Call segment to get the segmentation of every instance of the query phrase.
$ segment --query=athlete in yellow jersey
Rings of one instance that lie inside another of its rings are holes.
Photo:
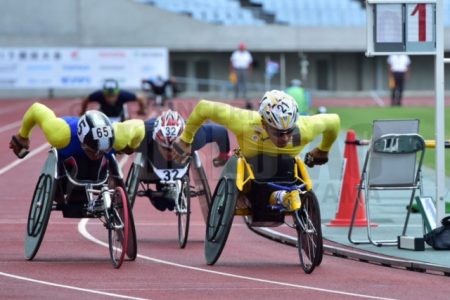
[[[203,100],[196,105],[186,123],[186,127],[177,145],[186,153],[190,153],[190,145],[196,132],[204,121],[211,120],[231,130],[235,135],[242,154],[247,158],[262,154],[273,156],[285,154],[292,156],[297,156],[305,146],[321,134],[322,138],[320,145],[309,153],[305,162],[310,166],[326,163],[328,159],[328,153],[339,132],[340,126],[340,120],[337,114],[324,114],[309,116],[298,116],[297,104],[293,98],[282,91],[273,90],[265,93],[261,101],[258,112],[237,108],[226,104]]]
[[[130,120],[120,123],[111,124],[108,118],[102,113],[98,111],[89,111],[80,117],[56,117],[53,111],[44,105],[36,102],[27,110],[23,118],[21,127],[18,134],[14,135],[10,143],[10,147],[19,158],[23,158],[28,152],[30,142],[29,138],[32,130],[36,125],[40,127],[50,145],[56,148],[60,157],[64,159],[71,157],[83,157],[85,156],[91,160],[98,160],[106,155],[110,155],[113,150],[130,154],[139,146],[145,135],[145,128],[143,120]]]
[[[309,167],[326,163],[328,159],[328,153],[333,143],[336,139],[340,128],[340,120],[337,114],[323,114],[311,116],[299,116],[297,104],[293,98],[282,91],[273,90],[265,93],[261,101],[258,112],[236,108],[226,104],[202,100],[197,104],[187,121],[184,131],[175,147],[180,148],[177,160],[182,160],[189,153],[194,134],[205,120],[211,120],[231,130],[236,136],[240,149],[241,154],[245,156],[251,164],[255,165],[257,170],[262,170],[263,177],[270,173],[272,179],[279,174],[286,175],[292,166],[281,164],[273,165],[270,158],[294,157],[298,155],[304,147],[318,136],[322,135],[321,144],[306,155],[305,162]],[[301,200],[297,191],[283,193],[283,199],[277,199],[286,211],[294,211],[300,207]]]

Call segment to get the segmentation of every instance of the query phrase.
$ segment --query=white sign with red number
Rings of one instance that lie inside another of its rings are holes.
[[[0,48],[0,88],[71,88],[100,88],[104,80],[110,78],[118,80],[121,87],[128,88],[140,88],[142,79],[160,76],[167,79],[169,75],[169,57],[167,48]]]
[[[407,42],[433,42],[433,8],[434,8],[432,4],[409,4],[406,11],[407,23],[408,25],[406,30],[407,32]]]

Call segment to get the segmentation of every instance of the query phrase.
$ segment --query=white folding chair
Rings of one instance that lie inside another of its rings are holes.
[[[388,245],[397,245],[397,238],[394,240],[376,240],[372,237],[370,207],[370,191],[376,190],[381,191],[410,190],[411,194],[402,233],[402,235],[406,235],[412,204],[416,190],[419,189],[421,197],[423,194],[421,168],[425,151],[425,143],[422,137],[418,134],[419,124],[419,120],[375,120],[373,123],[373,134],[369,149],[366,154],[360,182],[348,234],[349,241],[354,244],[366,244],[371,243],[377,246]],[[366,212],[367,224],[367,233],[368,239],[356,241],[352,239],[352,232],[358,207],[362,204],[361,193],[363,189]]]

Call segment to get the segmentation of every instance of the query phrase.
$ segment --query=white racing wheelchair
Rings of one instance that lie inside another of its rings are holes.
[[[119,268],[122,264],[126,255],[131,260],[135,260],[137,253],[136,235],[133,217],[124,187],[122,174],[114,155],[97,162],[89,161],[77,161],[73,160],[59,161],[56,149],[51,148],[35,188],[29,212],[25,238],[25,256],[28,260],[32,260],[38,251],[44,236],[50,217],[51,211],[62,211],[63,217],[68,218],[97,218],[103,223],[108,232],[109,251],[111,260],[115,268]],[[79,180],[74,175],[78,173],[80,164],[85,164],[89,170],[87,172],[95,174],[95,180]],[[95,167],[97,172],[92,172]]]
[[[142,152],[138,152],[127,176],[126,182],[127,192],[131,207],[133,207],[137,196],[141,197],[146,196],[151,199],[164,198],[162,201],[174,201],[174,206],[173,210],[177,217],[178,221],[178,238],[180,249],[185,247],[188,239],[191,208],[191,198],[198,197],[204,218],[206,219],[211,201],[211,194],[208,182],[198,153],[195,151],[191,159],[187,162],[171,169],[158,169],[152,163]],[[151,185],[156,185],[156,190],[151,190]]]

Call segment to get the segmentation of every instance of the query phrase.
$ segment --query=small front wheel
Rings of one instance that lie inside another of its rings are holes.
[[[109,249],[112,262],[115,268],[119,268],[123,262],[128,245],[129,233],[129,214],[126,195],[124,189],[120,186],[115,188],[115,190],[111,200],[111,206],[109,210],[108,226],[109,240]]]
[[[178,217],[178,236],[180,248],[185,248],[187,241],[189,232],[190,218],[190,192],[189,179],[186,175],[182,180],[182,184],[181,191],[177,200],[178,201],[177,206],[177,211],[176,213]]]
[[[298,239],[298,251],[301,265],[305,273],[309,274],[312,273],[316,266],[321,263],[323,254],[323,244],[321,227],[320,212],[319,204],[315,195],[311,190],[302,196],[302,208],[294,213],[294,221],[295,221]]]

